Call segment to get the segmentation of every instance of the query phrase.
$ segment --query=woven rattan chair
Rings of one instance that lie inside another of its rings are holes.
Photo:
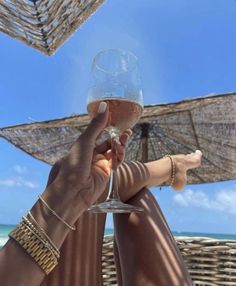
[[[236,286],[236,240],[221,240],[204,237],[174,237],[185,261],[187,267],[195,286],[216,286],[220,285],[227,286]],[[113,236],[105,236],[104,238],[102,262],[103,268],[103,286],[113,286],[117,285],[116,270],[113,255]]]

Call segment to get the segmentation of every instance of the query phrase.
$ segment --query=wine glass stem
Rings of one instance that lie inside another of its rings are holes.
[[[111,135],[112,144],[111,142],[112,161],[112,165],[110,177],[108,193],[107,200],[120,200],[118,192],[117,175],[117,168],[118,164],[117,160],[116,147],[115,149],[116,144],[115,144],[118,139],[119,141],[119,138],[116,133],[116,135],[115,137],[113,132],[113,136]]]
[[[109,185],[107,200],[120,200],[118,192],[117,179],[117,177],[116,170],[112,169],[111,171]]]

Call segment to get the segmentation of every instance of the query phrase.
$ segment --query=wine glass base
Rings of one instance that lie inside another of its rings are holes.
[[[109,200],[102,203],[95,205],[91,206],[88,210],[94,213],[124,213],[139,212],[143,212],[144,210],[144,209],[139,207],[128,204],[126,204],[120,201],[116,200]]]

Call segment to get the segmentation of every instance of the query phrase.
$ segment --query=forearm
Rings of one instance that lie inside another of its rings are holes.
[[[45,275],[44,273],[29,255],[19,244],[12,239],[9,240],[2,250],[0,252],[0,279],[2,285],[11,286],[13,285],[18,286],[33,286],[40,285]]]
[[[24,248],[19,245],[20,244],[13,239],[11,237],[0,253],[0,280],[3,286],[37,286],[41,284],[46,275],[32,257],[28,254]],[[56,246],[59,249],[68,234],[71,230],[59,220],[38,200],[30,211],[37,222],[45,231],[48,236]],[[55,210],[58,215],[71,225],[78,219],[78,216],[82,214],[88,207],[83,202],[83,200],[77,201],[76,204],[71,202],[72,199],[65,195],[61,197],[59,190],[52,189],[52,187],[48,187],[43,194],[45,200],[51,208]]]

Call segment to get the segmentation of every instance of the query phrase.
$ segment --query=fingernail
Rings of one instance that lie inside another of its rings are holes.
[[[201,155],[202,155],[202,152],[200,150],[196,150],[195,153]]]
[[[105,102],[101,102],[98,109],[97,113],[101,114],[104,113],[107,107],[107,103]]]

